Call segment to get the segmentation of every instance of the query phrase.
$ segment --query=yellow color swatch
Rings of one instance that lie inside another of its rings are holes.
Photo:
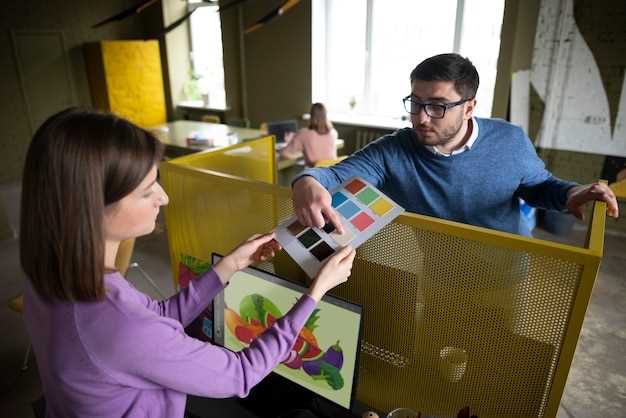
[[[377,201],[370,205],[370,209],[380,216],[384,216],[387,212],[393,208],[393,205],[387,200],[381,197],[381,198],[377,200]]]

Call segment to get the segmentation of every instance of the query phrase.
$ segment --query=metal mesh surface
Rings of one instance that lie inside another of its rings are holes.
[[[405,213],[359,248],[349,281],[334,290],[333,294],[362,305],[364,325],[359,368],[357,399],[376,409],[387,412],[399,406],[410,407],[428,414],[453,415],[462,407],[469,406],[480,417],[532,417],[555,416],[558,404],[602,252],[546,242]],[[211,251],[226,253],[251,234],[269,230],[292,214],[290,191],[273,185],[239,179],[177,166],[163,169],[163,182],[171,202],[166,213],[174,273],[182,252],[207,260]],[[297,282],[306,283],[304,273],[286,255],[282,255],[264,267]],[[584,277],[591,282],[581,294],[580,288]],[[582,315],[573,316],[574,308],[581,305]]]
[[[467,404],[481,417],[542,416],[551,377],[553,373],[581,270],[576,264],[503,248],[498,248],[440,233],[435,233],[396,223],[385,228],[359,251],[351,280],[333,293],[364,305],[365,328],[359,380],[359,398],[367,404],[376,404],[384,411],[403,405],[430,413],[452,415]]]

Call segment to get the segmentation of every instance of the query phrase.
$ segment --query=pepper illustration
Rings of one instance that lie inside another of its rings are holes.
[[[192,280],[194,280],[203,273],[210,269],[211,263],[206,261],[203,261],[187,254],[180,254],[178,281],[181,288],[186,288]]]

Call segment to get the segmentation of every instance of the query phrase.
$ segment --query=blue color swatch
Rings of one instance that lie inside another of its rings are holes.
[[[341,206],[337,209],[341,214],[344,218],[348,219],[350,218],[355,214],[360,211],[359,207],[352,202],[351,201],[347,201],[346,203]]]
[[[343,194],[339,192],[337,192],[332,195],[332,204],[333,208],[335,208],[342,204],[343,202],[347,200],[347,197]]]

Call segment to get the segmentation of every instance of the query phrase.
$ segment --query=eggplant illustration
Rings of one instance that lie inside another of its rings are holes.
[[[303,366],[302,365],[303,363],[302,359],[298,353],[293,350],[291,350],[287,357],[287,358],[281,363],[288,367],[292,369],[298,369]]]
[[[310,361],[304,360],[302,366],[303,370],[309,375],[315,379],[324,379],[333,389],[338,390],[342,388],[344,384],[340,371],[343,364],[343,353],[338,340],[337,343],[329,348],[324,354],[324,355]]]
[[[332,365],[338,369],[342,369],[344,359],[343,356],[343,352],[341,348],[339,340],[327,350],[324,356],[323,361]]]

